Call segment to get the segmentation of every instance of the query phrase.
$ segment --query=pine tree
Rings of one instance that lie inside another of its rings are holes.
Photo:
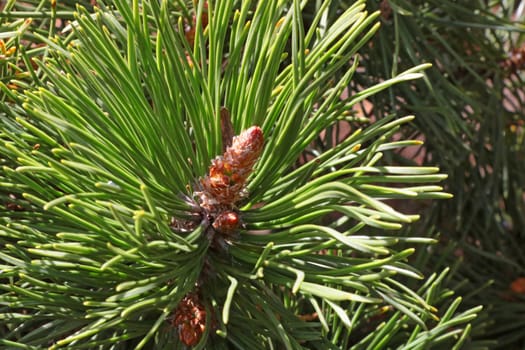
[[[398,235],[395,231],[419,219],[419,215],[403,213],[394,206],[397,201],[451,198],[437,183],[447,178],[435,167],[389,163],[389,155],[403,148],[421,146],[420,140],[395,138],[415,117],[393,114],[374,119],[364,117],[356,106],[382,91],[423,77],[424,63],[348,94],[348,88],[362,73],[359,53],[378,32],[379,12],[367,13],[364,1],[356,1],[330,22],[331,1],[322,2],[313,17],[307,17],[304,1],[201,1],[197,3],[117,0],[112,2],[82,3],[72,12],[73,3],[9,2],[3,13],[4,59],[1,84],[3,103],[0,136],[2,197],[5,204],[0,213],[0,344],[8,348],[209,349],[363,349],[460,347],[468,336],[479,306],[458,313],[461,298],[451,299],[452,292],[443,285],[449,269],[436,270],[424,277],[410,257],[436,242],[431,237]]]

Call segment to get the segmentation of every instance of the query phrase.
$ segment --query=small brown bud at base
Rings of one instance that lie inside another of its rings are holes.
[[[226,211],[219,214],[215,219],[212,225],[215,231],[222,233],[227,234],[233,233],[238,227],[240,222],[239,216],[236,212],[230,211]]]
[[[204,307],[200,302],[198,295],[194,293],[192,293],[185,296],[180,302],[176,310],[172,320],[172,325],[177,328],[180,342],[188,346],[195,346],[200,340],[206,328],[206,311]]]

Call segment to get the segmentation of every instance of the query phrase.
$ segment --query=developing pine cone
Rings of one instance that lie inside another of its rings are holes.
[[[231,146],[227,148],[223,156],[217,157],[213,160],[207,176],[201,180],[202,191],[200,197],[201,201],[200,206],[211,212],[217,211],[217,207],[232,207],[236,202],[242,198],[246,181],[252,171],[253,167],[260,155],[264,143],[262,130],[257,126],[253,126],[233,138]]]
[[[264,144],[262,129],[257,126],[253,126],[234,137],[231,143],[222,156],[218,156],[213,160],[208,173],[204,178],[200,180],[200,191],[195,192],[199,199],[199,204],[211,221],[214,232],[218,232],[222,234],[228,235],[235,232],[240,222],[239,214],[234,211],[236,203],[244,196],[246,182],[253,169],[253,168],[261,153]]]

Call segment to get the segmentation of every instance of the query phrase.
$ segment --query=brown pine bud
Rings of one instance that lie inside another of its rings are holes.
[[[201,200],[201,206],[210,211],[210,203],[216,203],[223,206],[232,206],[242,197],[245,184],[253,168],[261,153],[264,141],[262,130],[257,126],[253,126],[233,138],[231,146],[227,148],[223,156],[213,160],[207,176],[201,180],[202,189]]]
[[[194,293],[190,293],[181,300],[176,310],[172,321],[172,325],[177,328],[180,342],[188,346],[195,346],[200,340],[206,328],[206,311],[204,307],[200,302],[198,295]]]
[[[215,219],[212,225],[215,231],[222,233],[227,234],[233,233],[238,227],[240,222],[239,216],[236,212],[232,211],[224,211],[219,214]]]

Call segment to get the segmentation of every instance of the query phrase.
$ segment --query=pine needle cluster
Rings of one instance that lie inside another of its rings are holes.
[[[461,300],[443,285],[448,269],[424,276],[410,260],[416,249],[425,249],[436,241],[432,238],[396,234],[399,229],[419,219],[419,215],[401,212],[395,202],[451,198],[438,183],[446,178],[436,167],[389,164],[387,155],[404,148],[421,146],[420,140],[397,138],[404,125],[413,123],[414,117],[392,114],[376,119],[364,117],[356,107],[363,101],[394,86],[424,77],[428,64],[418,65],[349,94],[348,86],[362,73],[359,53],[379,29],[379,12],[368,13],[365,1],[356,1],[328,23],[332,1],[322,1],[314,17],[305,17],[306,1],[199,1],[191,5],[183,1],[112,1],[76,4],[39,1],[7,2],[2,17],[4,46],[10,57],[2,67],[1,87],[3,104],[0,126],[1,193],[4,204],[0,211],[0,345],[10,348],[88,349],[363,349],[461,347],[480,308],[457,312]],[[329,140],[336,129],[337,141],[329,147],[318,147],[318,139]],[[420,280],[413,289],[407,286],[406,280]]]

